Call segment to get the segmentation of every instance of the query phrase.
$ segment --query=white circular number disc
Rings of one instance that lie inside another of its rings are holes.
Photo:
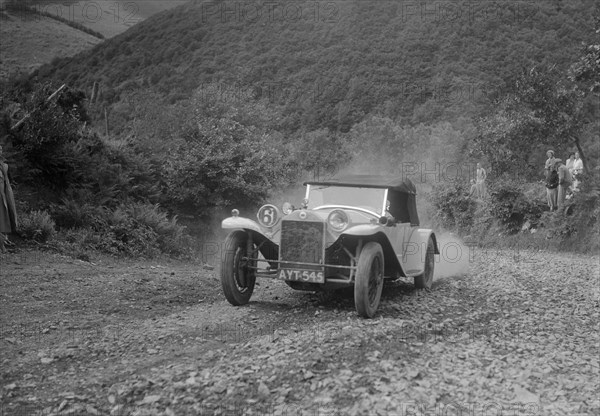
[[[257,214],[258,219],[261,225],[268,227],[272,227],[278,222],[279,218],[279,210],[274,205],[269,204],[262,206],[259,210]]]

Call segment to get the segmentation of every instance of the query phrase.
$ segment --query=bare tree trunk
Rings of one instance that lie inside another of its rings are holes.
[[[91,94],[90,103],[93,103],[95,98],[96,98],[97,92],[97,81],[94,81]]]
[[[108,138],[109,135],[109,127],[108,114],[107,109],[108,108],[104,107],[105,125],[105,133]]]

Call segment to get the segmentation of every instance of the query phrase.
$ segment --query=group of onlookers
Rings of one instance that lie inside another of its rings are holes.
[[[583,162],[580,157],[579,152],[570,153],[565,165],[561,159],[555,157],[554,150],[548,150],[546,154],[548,158],[545,163],[546,185],[547,201],[551,211],[554,211],[563,206],[566,200],[572,196],[573,192],[577,192],[580,182],[579,177],[583,170]]]

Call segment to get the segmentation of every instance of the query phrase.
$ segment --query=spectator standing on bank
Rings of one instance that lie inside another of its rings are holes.
[[[470,198],[477,195],[477,188],[476,181],[473,179],[471,179],[470,182],[470,190],[468,196]]]
[[[570,173],[573,174],[575,158],[575,153],[571,152],[568,157],[565,164]]]
[[[557,159],[556,164],[559,180],[557,200],[558,207],[560,208],[564,205],[567,194],[567,192],[573,181],[572,175],[570,173],[565,164],[563,164],[561,159]]]
[[[575,156],[574,162],[573,165],[573,174],[575,175],[579,175],[583,172],[584,168],[582,158],[581,160],[579,152],[575,152],[574,156]]]
[[[487,191],[485,181],[487,178],[487,174],[484,168],[482,168],[480,163],[477,163],[476,179],[477,191],[477,196],[482,199],[486,198],[487,196]]]
[[[17,222],[16,209],[12,190],[8,176],[8,166],[4,159],[2,147],[0,145],[0,251],[5,252],[5,245],[12,245],[5,234],[17,232]]]
[[[545,176],[547,177],[551,171],[555,164],[556,159],[555,159],[553,150],[549,150],[546,152],[547,158],[547,159],[545,163]]]
[[[580,157],[580,156],[579,152],[575,152],[575,157],[573,165],[572,175],[573,177],[573,185],[572,187],[573,191],[579,191],[578,187],[581,182],[581,173],[582,175],[584,169],[583,162]]]
[[[557,198],[559,181],[559,177],[555,166],[553,166],[550,171],[546,178],[546,184],[545,182],[547,197],[547,201],[551,212],[557,210]]]

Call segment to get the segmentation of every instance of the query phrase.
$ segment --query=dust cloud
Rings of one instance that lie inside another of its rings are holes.
[[[436,260],[434,274],[434,280],[439,280],[447,278],[461,277],[468,274],[472,257],[471,253],[472,247],[467,246],[458,236],[452,233],[446,232],[440,234],[436,234],[440,256],[435,256]]]

